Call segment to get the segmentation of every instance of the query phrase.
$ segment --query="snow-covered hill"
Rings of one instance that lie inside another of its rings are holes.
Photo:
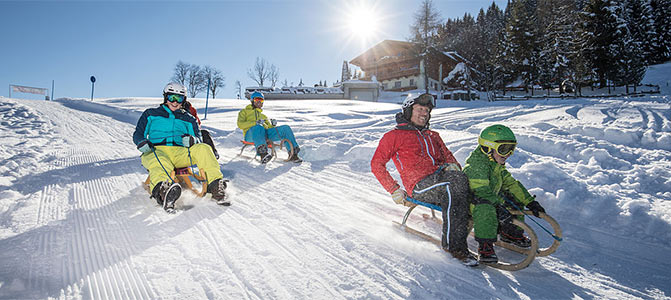
[[[158,98],[104,99],[93,103],[82,100],[37,101],[1,98],[0,105],[0,272],[0,298],[225,299],[581,299],[598,298],[625,299],[669,299],[671,295],[671,198],[671,108],[668,94],[640,98],[510,102],[495,103],[442,101],[432,114],[431,122],[461,163],[471,153],[480,129],[495,122],[511,126],[519,140],[519,150],[508,160],[510,173],[523,182],[562,226],[565,241],[552,256],[537,258],[528,268],[515,272],[465,267],[431,244],[397,229],[391,222],[402,218],[405,208],[395,205],[370,172],[369,163],[380,136],[394,125],[393,114],[399,110],[399,104],[346,101],[267,101],[264,113],[295,129],[305,162],[300,165],[271,162],[267,166],[239,157],[241,131],[236,128],[237,111],[249,102],[238,100],[210,100],[207,118],[202,124],[214,134],[224,175],[231,180],[232,207],[223,207],[185,192],[177,205],[183,210],[174,216],[163,212],[140,186],[146,175],[130,136],[141,111],[160,102]],[[439,227],[418,215],[410,219],[413,224],[437,236]],[[193,100],[203,118],[205,103],[201,98]],[[550,239],[539,232],[544,243]]]

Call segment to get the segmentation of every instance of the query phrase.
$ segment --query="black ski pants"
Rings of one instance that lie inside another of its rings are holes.
[[[413,191],[413,198],[420,201],[437,205],[441,207],[443,223],[443,229],[441,241],[442,247],[454,254],[464,254],[468,253],[468,248],[466,240],[468,233],[468,223],[470,218],[469,209],[469,187],[468,178],[462,171],[450,171],[443,169],[429,175],[418,182]]]

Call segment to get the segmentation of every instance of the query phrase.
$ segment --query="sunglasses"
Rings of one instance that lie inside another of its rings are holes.
[[[185,98],[186,98],[184,95],[170,94],[168,95],[167,96],[167,101],[170,102],[175,102],[180,103],[184,102]]]
[[[516,147],[516,142],[510,141],[493,142],[485,140],[481,138],[479,138],[479,143],[488,147],[495,150],[497,154],[504,157],[512,155]]]
[[[256,97],[258,98],[254,98],[253,101],[256,102],[264,102],[264,98]]]

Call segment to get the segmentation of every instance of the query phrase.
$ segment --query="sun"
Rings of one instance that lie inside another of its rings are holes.
[[[363,40],[366,40],[374,37],[378,32],[378,28],[379,20],[372,7],[359,6],[357,7],[353,7],[353,11],[349,14],[346,21],[351,34]]]

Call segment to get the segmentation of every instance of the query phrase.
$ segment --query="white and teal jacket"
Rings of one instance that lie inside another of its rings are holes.
[[[166,105],[162,104],[158,107],[145,110],[138,121],[133,136],[133,140],[136,145],[145,140],[148,140],[155,145],[182,146],[182,136],[186,134],[196,137],[198,141],[202,140],[201,134],[199,128],[196,118],[183,108],[172,112]]]

